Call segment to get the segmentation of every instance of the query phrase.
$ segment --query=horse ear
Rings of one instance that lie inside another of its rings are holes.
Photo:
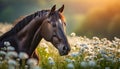
[[[61,8],[58,9],[58,11],[62,13],[64,9],[64,3]]]
[[[50,15],[56,10],[56,5],[55,5],[51,8],[49,16]]]

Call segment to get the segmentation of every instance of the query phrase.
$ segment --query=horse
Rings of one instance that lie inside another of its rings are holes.
[[[11,45],[12,46],[16,49],[15,50],[17,53],[24,52],[28,54],[29,58],[37,58],[35,59],[39,60],[37,55],[35,51],[35,50],[42,38],[43,38],[47,41],[52,43],[55,48],[57,48],[58,51],[61,57],[62,56],[67,55],[70,51],[71,50],[70,45],[67,39],[67,37],[65,31],[66,24],[64,14],[63,16],[64,5],[62,5],[57,11],[56,9],[56,5],[55,5],[49,10],[44,10],[38,11],[34,13],[27,16],[17,23],[16,24],[13,28],[1,36],[0,37],[0,48],[4,47],[4,43],[5,41],[9,41]]]

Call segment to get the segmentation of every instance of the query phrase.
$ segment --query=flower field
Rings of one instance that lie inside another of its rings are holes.
[[[116,37],[111,41],[106,38],[103,38],[101,39],[97,37],[90,38],[92,39],[86,37],[76,36],[75,33],[71,33],[70,37],[69,35],[68,38],[71,47],[71,51],[68,55],[64,56],[60,56],[57,50],[51,43],[47,42],[43,39],[38,46],[38,48],[36,49],[40,59],[39,65],[37,65],[37,63],[38,61],[32,58],[28,59],[26,63],[25,64],[25,60],[29,57],[26,53],[22,52],[18,54],[18,53],[15,52],[13,47],[12,47],[8,41],[4,42],[4,46],[5,45],[7,46],[1,50],[0,53],[0,69],[120,69],[120,39]],[[19,61],[21,60],[21,66],[19,62]],[[5,50],[7,51],[4,51]]]
[[[57,51],[50,43],[43,41],[42,41],[37,49],[40,56],[41,62],[40,60],[40,64],[41,68],[46,69],[120,69],[120,39],[115,37],[113,41],[110,41],[106,39],[108,38],[99,39],[98,37],[94,37],[91,39],[90,39],[86,37],[81,37],[73,36],[73,35],[69,37],[68,36],[71,47],[71,53],[70,51],[69,55],[65,56],[59,56],[59,55]]]

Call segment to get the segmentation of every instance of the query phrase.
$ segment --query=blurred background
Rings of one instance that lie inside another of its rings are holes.
[[[50,9],[55,3],[57,6],[57,8],[61,7],[63,3],[65,5],[64,14],[66,18],[67,24],[67,33],[68,35],[73,32],[74,32],[79,36],[84,36],[91,37],[96,36],[101,38],[106,37],[109,39],[114,39],[112,38],[116,37],[120,38],[120,30],[119,32],[120,26],[120,0],[0,0],[0,22],[3,23],[13,23],[14,21],[22,16],[28,15],[37,11],[44,9]]]

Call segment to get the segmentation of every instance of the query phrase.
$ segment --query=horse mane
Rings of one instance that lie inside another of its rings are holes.
[[[26,17],[27,16],[20,16],[19,18],[13,21],[13,26],[14,26]]]
[[[37,16],[43,16],[47,14],[44,12],[48,12],[50,10],[40,10],[42,11],[38,11],[34,13],[23,18],[21,18],[23,19],[19,21],[19,20],[15,22],[17,22],[15,26],[10,30],[1,36],[0,37],[0,41],[4,40],[3,39],[8,37],[9,36],[13,35],[14,34],[15,35],[16,34],[23,28],[28,24],[29,24],[31,20],[35,18]]]

